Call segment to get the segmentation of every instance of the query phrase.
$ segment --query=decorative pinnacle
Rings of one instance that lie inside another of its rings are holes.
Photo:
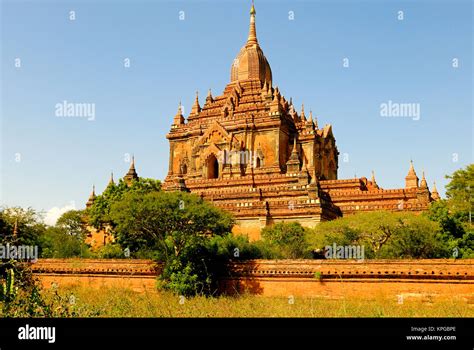
[[[248,37],[247,44],[248,45],[258,44],[256,32],[255,19],[256,12],[255,9],[253,2],[252,1],[252,6],[250,12],[250,22],[249,33]]]
[[[111,176],[109,181],[109,185],[114,184],[113,172],[111,172]]]
[[[410,166],[408,174],[411,175],[416,175],[415,168],[414,170],[414,165],[412,160],[410,160]]]
[[[425,177],[425,173],[423,170],[422,174],[422,178],[421,182],[420,187],[425,188],[429,187],[427,186],[427,182]]]
[[[250,15],[256,15],[256,11],[254,5],[254,1],[252,0],[252,4],[250,12]]]

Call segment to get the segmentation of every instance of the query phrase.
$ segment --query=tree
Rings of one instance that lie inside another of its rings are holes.
[[[382,211],[376,212],[360,213],[331,221],[321,223],[311,232],[307,238],[313,249],[321,248],[335,244],[339,246],[346,246],[357,245],[364,246],[364,253],[366,258],[429,258],[443,257],[447,256],[447,250],[440,235],[440,229],[438,224],[431,221],[425,217],[409,213],[387,212]]]
[[[215,281],[213,272],[215,267],[212,263],[214,253],[208,249],[208,244],[213,236],[222,236],[229,233],[234,222],[231,216],[195,195],[181,192],[155,192],[144,194],[134,192],[124,193],[123,199],[112,204],[110,211],[110,218],[114,225],[117,240],[123,247],[127,247],[133,252],[143,249],[148,250],[155,250],[159,259],[164,263],[164,269],[161,276],[164,286],[184,295],[189,295],[199,293],[210,293],[212,285]]]
[[[262,235],[263,239],[271,244],[280,253],[281,257],[292,259],[310,257],[310,250],[305,238],[306,234],[306,229],[302,227],[300,223],[296,222],[292,222],[290,223],[278,223],[269,227],[265,227],[262,231]]]
[[[452,257],[469,258],[474,257],[474,231],[470,219],[472,209],[473,197],[474,165],[471,164],[464,169],[460,169],[456,171],[451,175],[445,177],[452,180],[446,185],[446,190],[447,199],[434,202],[430,204],[429,210],[425,215],[432,221],[439,223],[441,230],[441,236],[447,249]]]
[[[88,224],[100,229],[107,225],[113,224],[110,215],[110,209],[113,204],[122,200],[123,196],[127,193],[134,193],[143,195],[149,193],[159,192],[161,189],[161,182],[157,180],[145,178],[140,178],[129,186],[128,186],[121,178],[117,184],[109,184],[102,194],[97,196],[92,206],[86,210],[87,220]]]
[[[84,238],[87,233],[87,224],[85,220],[84,214],[84,210],[71,210],[62,214],[56,222],[56,226],[65,230],[66,233],[72,236],[81,237],[79,238]]]
[[[135,250],[142,248],[155,248],[161,251],[166,259],[171,256],[178,257],[186,246],[197,244],[211,236],[216,235],[220,236],[230,231],[233,221],[229,214],[223,212],[195,195],[179,192],[157,192],[143,195],[136,193],[126,193],[122,200],[113,204],[110,216],[116,227],[116,238],[122,246]]]
[[[71,235],[62,227],[55,226],[53,227],[48,227],[45,231],[43,236],[41,245],[42,247],[42,251],[41,256],[44,258],[60,258],[83,257],[89,257],[89,246],[78,236]]]
[[[335,244],[339,246],[360,245],[366,246],[364,250],[367,257],[376,256],[382,247],[387,243],[394,233],[395,230],[400,226],[399,217],[392,213],[383,211],[376,212],[365,212],[337,219],[332,221],[321,223],[315,228],[314,235],[319,236],[319,239],[309,238],[314,243],[320,243],[319,249],[323,248],[322,243],[326,246]]]
[[[452,174],[445,177],[451,181],[446,186],[447,203],[453,215],[459,218],[464,222],[469,222],[474,204],[474,164],[470,164],[464,169],[459,169]]]
[[[42,221],[42,219],[38,213],[34,209],[30,208],[24,209],[20,207],[11,207],[9,208],[4,208],[0,213],[2,230],[0,239],[7,239],[13,244],[20,245],[39,246],[46,227]],[[16,235],[13,238],[14,230]]]
[[[57,220],[55,228],[48,231],[52,240],[54,246],[54,257],[62,257],[77,256],[77,254],[82,257],[88,254],[89,247],[84,242],[88,233],[85,212],[84,210],[70,210],[61,215],[61,217]],[[62,237],[65,240],[57,242],[57,239],[61,240]],[[63,236],[67,234],[67,238]]]
[[[440,225],[423,216],[416,215],[408,213],[401,213],[396,215],[399,223],[393,230],[393,233],[389,240],[377,254],[377,258],[401,258],[405,259],[414,258],[420,259],[429,258],[436,258],[449,257],[450,252],[442,239],[440,232]]]

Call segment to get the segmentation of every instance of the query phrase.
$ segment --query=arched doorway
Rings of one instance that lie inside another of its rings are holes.
[[[208,179],[215,179],[219,177],[219,164],[217,159],[214,154],[212,154],[208,157],[207,164],[207,175]]]

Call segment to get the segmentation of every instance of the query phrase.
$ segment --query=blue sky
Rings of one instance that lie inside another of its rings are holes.
[[[250,1],[21,1],[1,0],[1,205],[31,207],[43,211],[71,206],[83,207],[94,183],[99,193],[105,187],[112,170],[116,178],[124,175],[128,169],[127,154],[135,154],[139,176],[162,179],[167,175],[168,142],[165,138],[180,100],[188,113],[198,89],[202,101],[210,87],[215,95],[220,94],[229,80],[231,64],[247,37]],[[257,32],[260,44],[272,68],[274,85],[299,108],[302,102],[317,115],[320,127],[331,122],[340,153],[339,178],[369,175],[375,169],[378,184],[384,188],[402,188],[411,158],[420,177],[424,168],[429,185],[436,179],[440,193],[444,195],[445,175],[472,162],[472,60],[472,1],[274,1],[256,0]],[[95,121],[84,118],[60,118],[55,115],[55,105],[63,101],[95,104]],[[420,119],[380,117],[380,105],[389,101],[420,104]],[[130,68],[123,67],[125,58],[130,58]],[[349,67],[343,67],[343,58],[349,58]],[[70,21],[70,11],[75,11],[76,20]],[[22,67],[14,66],[19,57]],[[457,68],[453,67],[455,57],[459,63]],[[397,18],[403,10],[403,21]]]

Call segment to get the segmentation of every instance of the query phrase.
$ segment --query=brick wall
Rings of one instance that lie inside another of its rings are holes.
[[[388,297],[420,298],[430,300],[434,298],[461,298],[470,303],[474,303],[474,259],[454,260],[433,259],[435,260],[372,260],[358,261],[336,260],[255,260],[230,264],[228,274],[220,278],[220,289],[230,294],[249,292],[265,296],[306,296],[331,298],[360,297],[367,299],[383,296]],[[151,260],[125,260],[61,259],[42,259],[32,265],[33,271],[40,279],[44,287],[49,288],[54,283],[60,285],[84,285],[91,288],[116,287],[127,288],[138,291],[156,291],[156,277],[162,268]]]

